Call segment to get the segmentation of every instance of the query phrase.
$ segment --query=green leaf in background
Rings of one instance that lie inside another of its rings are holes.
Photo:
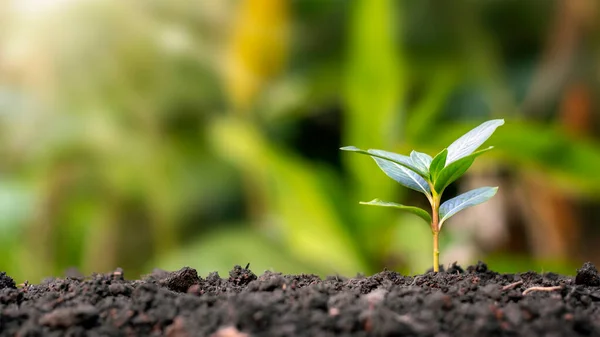
[[[448,152],[446,165],[448,165],[471,154],[480,146],[492,135],[496,128],[504,124],[504,119],[497,119],[485,122],[470,131],[452,143],[448,148]]]
[[[515,271],[536,271],[540,273],[550,272],[574,276],[578,268],[580,268],[582,264],[562,258],[546,258],[534,257],[521,253],[509,253],[503,252],[501,253],[492,253],[486,256],[485,260],[488,265],[493,267],[495,272],[504,273],[515,273]]]
[[[403,51],[404,45],[404,6],[392,0],[373,1],[369,0],[356,0],[341,6],[348,9],[346,17],[344,43],[347,48],[343,53],[342,71],[341,75],[342,91],[341,103],[343,108],[342,140],[344,144],[367,144],[374,148],[388,148],[394,144],[400,143],[405,129],[404,122],[406,115],[401,107],[405,106],[405,97],[409,83],[408,68]],[[355,240],[371,261],[382,261],[386,253],[393,245],[390,226],[372,227],[370,222],[389,224],[395,216],[390,212],[382,212],[366,207],[357,207],[354,212],[357,224]],[[344,165],[350,176],[356,183],[348,193],[356,200],[366,195],[376,195],[385,199],[397,198],[405,191],[395,189],[384,175],[372,174],[372,164],[355,156],[347,156],[344,160]],[[370,175],[372,179],[361,179]],[[332,98],[338,95],[336,91]]]
[[[383,201],[378,199],[373,200],[368,202],[360,202],[360,204],[366,205],[386,207],[390,207],[397,208],[416,215],[425,220],[428,224],[431,223],[431,218],[430,214],[426,211],[420,208],[412,206],[408,206],[396,203]]]
[[[411,112],[406,114],[405,124],[406,140],[412,144],[420,144],[431,137],[431,126],[437,123],[439,115],[443,113],[445,105],[457,86],[459,85],[461,77],[457,68],[444,64],[432,69],[429,64],[427,72],[431,71],[434,76],[426,76],[430,88],[425,92],[423,97],[410,109]]]
[[[434,187],[436,192],[442,193],[446,187],[459,178],[465,173],[472,164],[476,157],[492,149],[494,147],[490,147],[485,149],[478,151],[451,163],[447,166],[439,173]]]
[[[410,157],[412,161],[414,166],[420,170],[420,171],[425,173],[429,172],[429,168],[431,164],[432,160],[432,157],[424,153],[419,152],[413,150],[410,155]]]
[[[256,179],[261,188],[252,191],[252,198],[259,200],[265,209],[261,211],[273,218],[269,223],[272,229],[281,235],[280,240],[284,241],[287,252],[298,260],[330,273],[336,272],[346,274],[364,271],[365,267],[347,227],[336,212],[328,193],[319,180],[323,171],[319,168],[268,141],[256,126],[243,120],[235,118],[222,118],[211,125],[211,137],[215,151],[230,160],[250,177]],[[328,256],[325,261],[322,256]]]
[[[444,149],[434,157],[430,165],[430,177],[431,181],[436,181],[438,178],[440,172],[444,169],[448,151],[447,149]]]
[[[366,0],[356,0],[348,3],[349,10],[347,43],[348,47],[344,75],[344,89],[343,96],[345,108],[344,142],[352,144],[371,144],[375,147],[382,147],[396,142],[403,127],[399,124],[404,114],[398,112],[398,107],[402,105],[407,80],[406,69],[401,49],[404,44],[400,43],[403,36],[401,32],[403,25],[399,24],[403,7],[391,0],[374,1]],[[362,166],[362,173],[368,172],[368,167]],[[361,176],[357,169],[356,176]],[[396,16],[389,15],[393,12]]]
[[[439,226],[440,230],[445,221],[460,211],[465,209],[482,203],[490,199],[496,194],[498,187],[481,187],[462,194],[443,203],[440,207],[439,211],[440,219]]]
[[[399,183],[404,186],[425,194],[429,198],[431,197],[431,193],[429,185],[423,178],[416,173],[394,162],[376,157],[372,157],[380,168],[385,174]]]

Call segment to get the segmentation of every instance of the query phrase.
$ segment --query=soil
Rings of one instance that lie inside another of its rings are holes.
[[[464,270],[455,264],[444,272],[405,277],[393,271],[384,271],[370,277],[345,278],[338,276],[322,279],[313,275],[284,275],[268,271],[257,277],[250,269],[236,266],[225,279],[213,272],[205,278],[199,277],[194,269],[184,268],[176,272],[156,271],[141,280],[125,280],[122,269],[108,274],[97,274],[87,278],[73,277],[50,279],[38,285],[23,284],[17,287],[12,279],[4,273],[0,273],[0,336],[168,336],[172,337],[197,336],[228,337],[272,336],[585,336],[600,336],[600,278],[595,266],[585,263],[574,278],[548,273],[500,274],[489,270],[483,262]]]

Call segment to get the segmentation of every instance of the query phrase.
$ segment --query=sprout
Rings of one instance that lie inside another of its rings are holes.
[[[430,224],[433,235],[433,268],[435,272],[439,272],[439,233],[445,221],[460,211],[472,206],[485,202],[496,194],[498,187],[481,187],[462,194],[441,204],[441,197],[446,187],[463,175],[469,169],[476,157],[494,148],[490,147],[476,151],[493,133],[500,126],[504,124],[504,119],[489,120],[465,134],[439,153],[434,158],[424,153],[413,151],[407,156],[381,150],[362,150],[352,146],[342,147],[341,150],[355,152],[371,156],[383,172],[388,176],[404,186],[425,194],[430,203],[432,211],[431,215],[423,209],[375,199],[369,202],[361,202],[361,204],[367,205],[397,208],[417,215]]]

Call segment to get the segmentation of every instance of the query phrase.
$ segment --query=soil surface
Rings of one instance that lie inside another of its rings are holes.
[[[600,336],[600,278],[595,266],[585,263],[574,278],[550,273],[499,274],[489,270],[484,263],[466,269],[453,265],[445,272],[406,276],[390,271],[384,271],[370,277],[343,278],[338,276],[322,279],[313,275],[285,275],[267,272],[258,277],[249,269],[236,266],[225,279],[213,272],[205,278],[199,277],[194,269],[184,268],[175,272],[156,271],[141,280],[125,280],[122,269],[109,274],[46,280],[38,285],[16,285],[9,276],[0,272],[0,336],[168,336],[172,337],[197,336],[230,337],[273,336],[584,336]]]

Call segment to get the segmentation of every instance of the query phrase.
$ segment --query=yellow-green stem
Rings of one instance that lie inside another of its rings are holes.
[[[434,272],[439,272],[439,231],[435,231],[434,233],[433,231],[433,268]]]
[[[433,237],[433,268],[434,272],[439,272],[439,225],[438,227],[439,221],[439,211],[440,197],[434,193],[432,200],[432,221],[431,226]]]

